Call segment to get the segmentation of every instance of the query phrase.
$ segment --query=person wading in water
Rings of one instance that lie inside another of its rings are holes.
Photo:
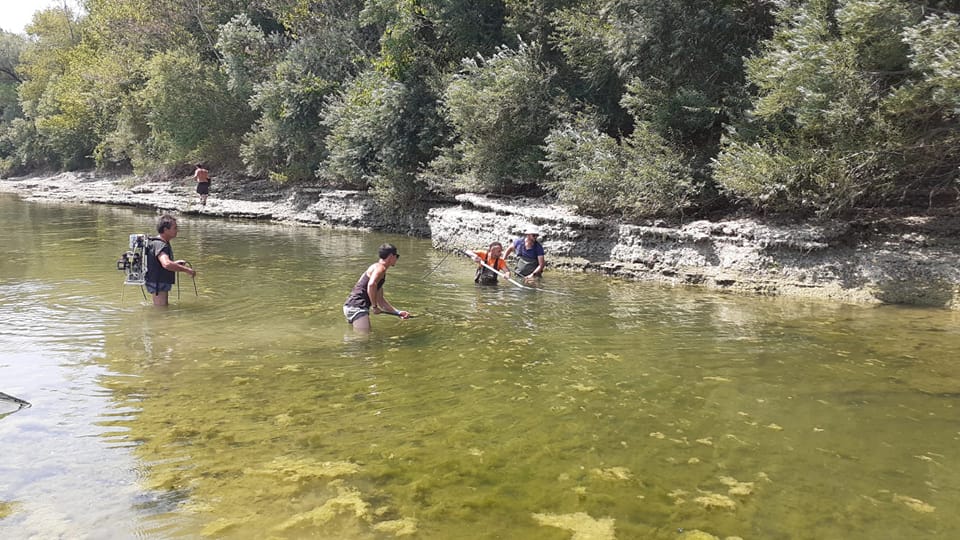
[[[483,285],[494,285],[498,284],[498,272],[502,273],[509,280],[510,274],[506,261],[501,256],[503,248],[501,243],[495,241],[490,244],[487,251],[465,251],[478,265],[474,282]]]
[[[354,286],[344,304],[343,311],[347,321],[355,330],[366,332],[370,330],[370,311],[377,313],[386,312],[407,319],[412,315],[408,312],[395,309],[384,297],[383,286],[385,282],[387,270],[398,263],[399,255],[396,247],[388,243],[384,243],[378,249],[379,260],[367,268]]]
[[[192,276],[196,276],[196,271],[187,265],[186,260],[174,260],[172,247],[170,241],[178,235],[178,227],[177,220],[169,215],[165,214],[158,219],[157,230],[160,236],[149,239],[146,252],[147,270],[145,277],[145,285],[148,291],[153,297],[154,306],[168,306],[168,294],[176,280],[176,272],[185,272]]]
[[[539,228],[535,225],[528,225],[524,230],[524,236],[515,240],[513,244],[508,248],[504,254],[504,259],[515,251],[518,259],[515,273],[527,279],[540,277],[545,267],[545,250],[538,240],[540,233]]]

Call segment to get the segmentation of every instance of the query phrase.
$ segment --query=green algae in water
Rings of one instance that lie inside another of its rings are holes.
[[[13,502],[8,502],[0,501],[0,519],[6,518],[14,513],[17,503]]]
[[[571,540],[615,540],[615,520],[610,518],[596,519],[583,512],[576,513],[559,515],[553,514],[533,514],[533,518],[541,525],[560,528],[572,532]]]

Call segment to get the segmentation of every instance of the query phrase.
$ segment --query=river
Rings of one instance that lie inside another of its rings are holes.
[[[433,249],[428,239],[183,216],[173,250],[199,270],[195,281],[182,274],[168,308],[156,308],[115,269],[131,233],[153,233],[156,213],[103,206],[28,203],[0,193],[0,390],[33,404],[17,412],[0,409],[0,538],[18,538],[673,539],[696,532],[747,539],[956,538],[960,533],[960,313],[948,310],[844,305],[673,288],[549,270],[538,291],[474,285],[472,261]],[[374,315],[370,335],[356,335],[342,318],[342,302],[383,241],[397,244],[402,259],[388,274],[385,294],[394,305],[417,315],[411,320]]]

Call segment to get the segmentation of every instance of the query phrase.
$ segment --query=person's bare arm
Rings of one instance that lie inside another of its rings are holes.
[[[166,253],[161,253],[158,257],[158,261],[165,270],[176,272],[185,272],[192,276],[196,276],[196,271],[190,267],[186,265],[186,261],[182,260],[173,261]]]
[[[545,257],[541,254],[538,258],[538,267],[533,271],[531,275],[537,276],[542,275],[542,273],[545,268]]]

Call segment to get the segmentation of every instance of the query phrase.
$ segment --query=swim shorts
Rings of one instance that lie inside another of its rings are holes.
[[[148,282],[145,283],[147,290],[150,294],[156,294],[159,292],[167,292],[171,290],[174,284],[168,283],[158,283]]]
[[[348,323],[351,324],[356,320],[360,318],[365,316],[369,316],[370,313],[370,309],[344,305],[343,310],[344,315]]]

